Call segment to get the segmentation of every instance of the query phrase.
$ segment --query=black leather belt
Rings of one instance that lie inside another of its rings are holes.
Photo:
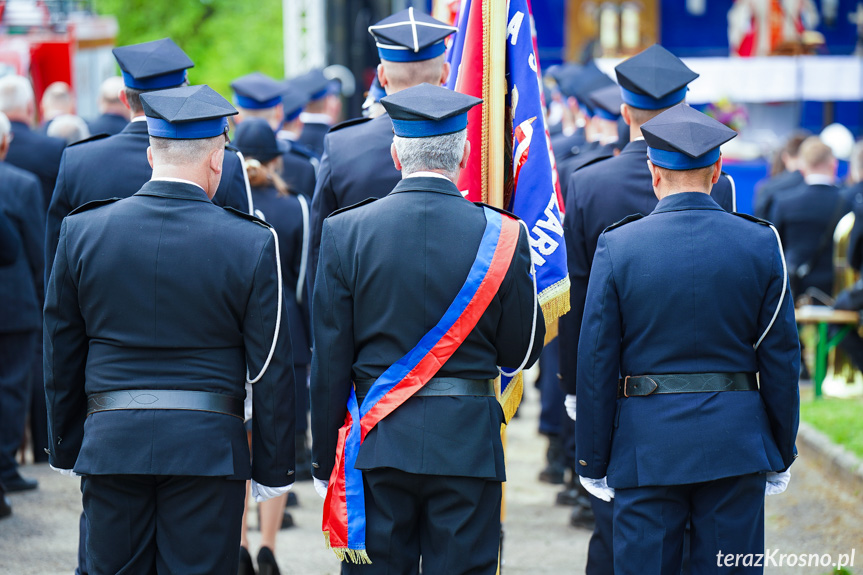
[[[411,397],[446,396],[495,396],[494,380],[486,379],[469,379],[449,377],[434,377],[415,393]],[[360,379],[354,381],[355,385],[358,403],[362,403],[376,379]]]
[[[736,391],[758,391],[758,386],[755,373],[698,373],[696,374],[672,374],[629,376],[619,382],[618,397],[648,396],[654,394]]]
[[[176,390],[123,390],[96,394],[88,396],[87,416],[102,411],[137,409],[181,410],[204,411],[234,416],[242,420],[244,416],[243,401],[237,398],[218,393],[198,391]]]

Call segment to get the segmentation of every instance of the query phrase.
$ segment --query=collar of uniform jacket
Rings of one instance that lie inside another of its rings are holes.
[[[196,184],[177,181],[163,180],[150,180],[134,195],[148,196],[152,196],[185,200],[200,201],[211,203],[211,200],[207,196],[202,188]]]
[[[682,192],[667,196],[660,201],[652,213],[660,213],[687,210],[714,210],[723,211],[721,207],[707,194],[700,192]]]
[[[427,191],[451,195],[464,199],[464,197],[453,182],[447,178],[419,176],[401,180],[390,194],[405,192]]]
[[[647,160],[647,142],[642,138],[637,140],[627,143],[621,151],[621,154],[627,154],[634,153],[643,155]]]

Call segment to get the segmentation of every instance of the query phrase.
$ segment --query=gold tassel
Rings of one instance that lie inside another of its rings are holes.
[[[366,550],[356,550],[345,547],[332,547],[330,543],[330,535],[328,531],[323,531],[326,547],[334,552],[340,561],[358,564],[372,564]]]
[[[523,373],[519,372],[510,382],[500,400],[504,413],[506,424],[510,421],[520,404],[523,393]]]

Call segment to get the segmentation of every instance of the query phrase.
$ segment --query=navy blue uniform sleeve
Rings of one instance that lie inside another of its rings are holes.
[[[519,240],[509,269],[499,292],[502,306],[501,318],[496,332],[497,365],[514,368],[521,364],[528,350],[533,334],[533,342],[525,368],[534,364],[539,357],[542,349],[545,335],[545,323],[541,307],[535,300],[533,282],[531,275],[531,259],[529,242],[525,228],[519,224]],[[531,325],[536,313],[536,326]]]
[[[334,465],[338,432],[345,419],[347,401],[350,391],[352,375],[351,370],[355,352],[355,343],[353,337],[353,298],[347,283],[335,239],[329,223],[324,221],[321,240],[321,260],[317,272],[312,307],[314,344],[310,384],[313,476],[322,480],[329,480]]]
[[[773,435],[786,467],[791,465],[796,454],[795,443],[799,422],[799,401],[798,380],[801,357],[792,295],[784,273],[778,245],[773,251],[771,276],[758,318],[759,335],[772,325],[756,350],[756,357],[758,364],[760,393],[765,406]]]
[[[567,264],[570,281],[570,311],[559,319],[560,369],[561,387],[566,394],[573,396],[576,392],[576,353],[579,343],[579,332],[581,328],[591,266],[591,262],[587,254],[587,243],[583,215],[580,211],[577,187],[578,176],[574,175],[569,182],[566,196],[565,215],[563,225],[567,257]]]
[[[54,189],[46,216],[45,237],[45,285],[51,272],[57,248],[58,239],[62,221],[76,206],[71,206],[68,198],[66,169],[67,170],[68,153],[64,151],[61,160],[57,182]]]
[[[277,324],[277,306],[279,290],[274,237],[270,237],[262,249],[256,269],[251,293],[243,321],[243,335],[250,378],[255,378],[264,366],[270,354],[275,331],[278,327],[275,349],[266,372],[253,386],[252,455],[252,478],[261,484],[272,487],[283,486],[294,482],[295,456],[295,380],[287,312],[282,299],[281,322]]]
[[[599,238],[588,285],[584,317],[581,327],[578,351],[579,359],[577,367],[576,469],[580,476],[599,479],[607,475],[620,369],[621,318],[619,300],[613,272],[613,263],[604,232]]]
[[[48,415],[49,462],[55,467],[62,469],[73,469],[82,444],[87,402],[85,391],[85,372],[88,350],[88,342],[85,323],[80,311],[76,279],[73,275],[67,251],[67,222],[63,221],[60,231],[57,253],[46,293],[43,338],[44,354],[43,358],[44,382]]]
[[[312,199],[310,220],[311,224],[308,263],[308,293],[313,295],[316,279],[323,222],[332,212],[339,208],[333,188],[331,160],[329,154],[329,136],[324,141],[324,150],[317,176],[314,194]]]
[[[244,168],[236,153],[226,148],[223,163],[223,171],[219,186],[213,198],[213,203],[223,207],[231,207],[245,213],[250,213],[248,196],[243,173]]]
[[[0,211],[0,266],[5,266],[14,263],[17,259],[17,255],[21,244],[18,234],[10,221],[7,217],[4,212]]]

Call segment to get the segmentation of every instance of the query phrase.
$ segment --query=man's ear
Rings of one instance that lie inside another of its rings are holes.
[[[462,170],[466,169],[470,155],[471,149],[471,144],[469,140],[465,140],[465,144],[462,158],[459,164],[459,168]]]
[[[131,111],[131,109],[125,89],[120,89],[118,95],[119,99],[127,109]]]
[[[381,88],[387,91],[388,79],[385,72],[384,65],[382,64],[378,64],[377,69],[377,75]]]
[[[152,147],[148,145],[147,152],[147,156],[148,162],[151,168],[151,170],[154,166],[153,161]]]
[[[647,160],[648,167],[651,174],[652,180],[652,186],[655,190],[657,188],[661,179],[660,171],[658,170],[650,160]]]
[[[621,103],[621,114],[626,124],[630,126],[632,125],[631,113],[629,107],[625,103]]]
[[[713,166],[713,171],[711,179],[711,184],[716,184],[721,176],[722,170],[722,160],[721,155],[717,162]]]
[[[395,168],[401,173],[402,166],[397,154],[396,145],[393,143],[390,149],[392,158],[394,162]]]
[[[446,84],[451,71],[451,66],[449,62],[444,61],[441,72],[441,76],[439,84],[440,86],[444,86]]]
[[[223,167],[224,147],[220,147],[215,149],[210,153],[209,160],[209,166],[214,173],[218,174],[222,174]]]

